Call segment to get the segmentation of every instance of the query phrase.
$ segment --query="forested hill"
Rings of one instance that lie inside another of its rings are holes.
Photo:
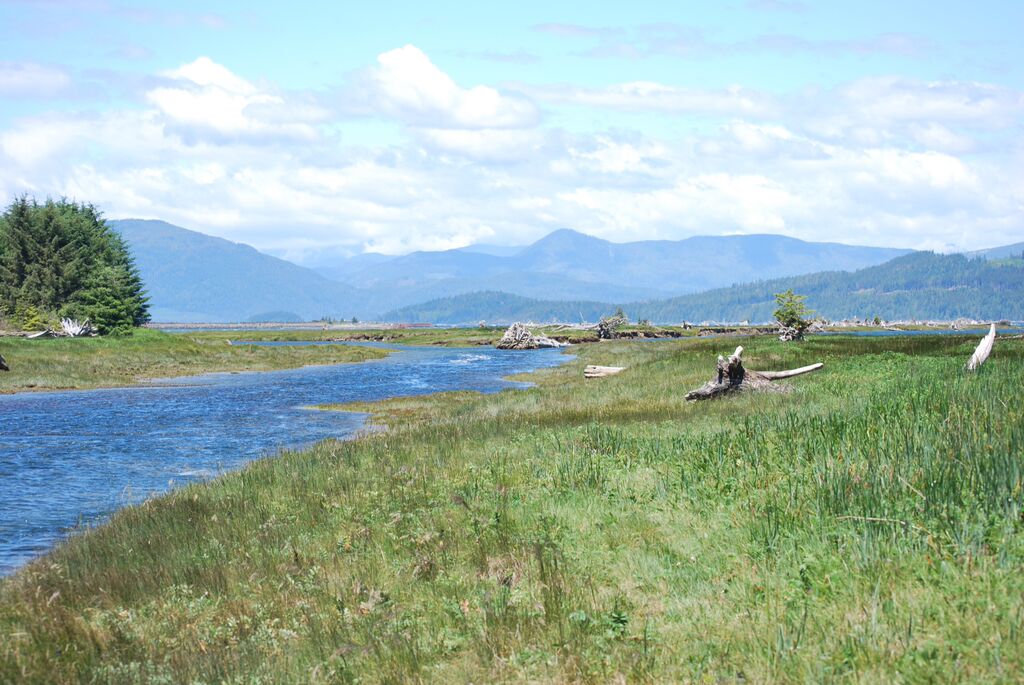
[[[619,305],[594,301],[555,301],[539,300],[508,293],[495,291],[478,292],[437,299],[387,312],[381,317],[385,321],[420,323],[476,323],[480,321],[495,324],[510,323],[516,321],[557,322],[570,323],[588,321],[592,322],[615,310]]]
[[[775,293],[790,289],[808,296],[807,304],[820,315],[830,319],[879,316],[884,319],[954,319],[959,317],[1024,320],[1024,257],[995,260],[921,252],[899,257],[883,264],[851,272],[836,271],[762,281],[667,299],[625,304],[623,308],[631,318],[663,323],[686,321],[769,321],[772,317]],[[485,320],[496,323],[513,320],[592,321],[616,308],[608,303],[542,301],[516,298],[503,293],[476,293],[429,302],[387,313],[387,320],[458,323]]]
[[[963,317],[990,319],[1009,318],[1017,320],[1024,318],[1024,260],[999,260],[971,259],[959,254],[949,255],[921,252],[900,257],[881,265],[850,272],[829,272],[765,281],[636,305],[637,315],[654,320],[770,320],[774,306],[774,293],[790,289],[808,296],[808,305],[820,315],[833,319],[879,316],[884,319],[952,319]]]
[[[341,318],[364,314],[359,305],[365,298],[350,286],[327,279],[312,271],[262,253],[247,245],[235,243],[178,227],[162,221],[128,219],[107,221],[107,225],[123,237],[133,253],[149,294],[153,318],[158,321],[222,321],[311,319],[325,315]]]

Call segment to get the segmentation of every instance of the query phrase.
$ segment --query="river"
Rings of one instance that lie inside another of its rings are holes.
[[[0,396],[0,576],[46,551],[76,527],[93,525],[117,509],[187,483],[210,478],[283,448],[301,447],[329,437],[351,437],[365,425],[365,414],[317,411],[305,407],[317,404],[372,400],[453,390],[495,391],[527,385],[503,380],[505,376],[557,365],[569,359],[558,350],[504,351],[491,348],[437,348],[379,345],[396,351],[387,358],[368,362],[256,373],[212,374],[151,382],[131,388],[31,393]]]

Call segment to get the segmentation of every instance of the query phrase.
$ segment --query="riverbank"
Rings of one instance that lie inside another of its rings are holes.
[[[424,327],[416,328],[339,328],[315,330],[295,328],[286,330],[269,330],[265,329],[241,331],[236,330],[208,331],[201,334],[210,338],[273,341],[361,342],[366,341],[391,343],[405,345],[455,347],[490,346],[498,342],[507,329],[505,325],[479,327],[441,328]],[[547,325],[529,327],[534,334],[573,344],[599,341],[596,330],[573,326]],[[624,338],[674,338],[696,336],[699,330],[676,327],[625,326],[618,333]]]
[[[138,328],[132,336],[90,338],[29,340],[15,337],[0,337],[0,353],[7,361],[11,371],[0,373],[0,393],[66,389],[81,389],[130,386],[148,379],[194,375],[206,373],[280,370],[316,364],[332,364],[358,362],[385,357],[387,350],[348,346],[279,346],[229,345],[229,337],[206,333],[172,334]]]
[[[819,337],[797,345],[748,338],[745,358],[754,369],[788,368],[823,360],[825,370],[793,381],[794,392],[687,405],[682,394],[709,378],[726,341],[615,342],[574,348],[577,361],[531,375],[538,387],[486,396],[456,393],[368,406],[391,430],[350,443],[329,441],[127,509],[0,584],[0,681],[115,682],[262,680],[270,682],[717,681],[782,682],[843,681],[1012,680],[1024,670],[1024,538],[1023,525],[1024,341],[1003,340],[978,375],[960,371],[977,338],[915,336],[887,338]],[[630,367],[613,378],[583,381],[581,367],[588,363]]]

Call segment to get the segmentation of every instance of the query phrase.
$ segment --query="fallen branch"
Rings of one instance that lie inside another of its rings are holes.
[[[967,363],[966,368],[969,371],[973,371],[980,367],[987,359],[992,351],[996,335],[996,328],[994,323],[991,323],[989,332],[981,341]]]
[[[591,365],[587,365],[584,370],[584,378],[601,378],[617,374],[625,370],[625,367],[618,367]]]
[[[822,362],[792,370],[759,372],[745,369],[742,360],[743,349],[740,345],[728,359],[719,356],[717,363],[717,378],[686,394],[685,399],[689,401],[712,399],[729,393],[753,391],[774,392],[787,392],[791,388],[784,384],[775,384],[771,381],[794,377],[823,368]]]

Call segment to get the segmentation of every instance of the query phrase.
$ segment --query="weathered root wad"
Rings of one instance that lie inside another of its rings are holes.
[[[510,325],[500,340],[495,344],[495,348],[517,350],[564,347],[568,343],[563,343],[544,336],[536,336],[522,323],[517,322]]]
[[[777,384],[772,381],[790,378],[817,370],[823,367],[822,362],[786,371],[769,371],[761,372],[744,369],[742,357],[743,349],[740,345],[727,360],[719,355],[716,368],[716,378],[697,389],[690,391],[684,398],[689,401],[694,401],[710,399],[733,393],[754,391],[767,392],[788,392],[792,388],[785,384]]]

